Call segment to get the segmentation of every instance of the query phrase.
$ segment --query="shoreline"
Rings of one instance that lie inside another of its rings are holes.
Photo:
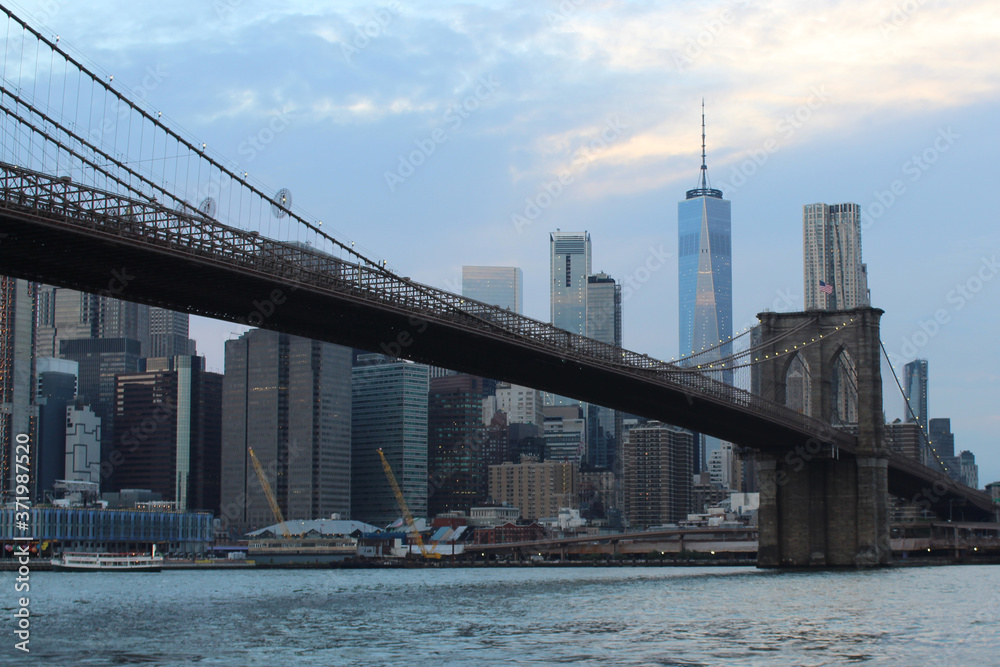
[[[164,562],[161,571],[192,571],[203,570],[262,571],[266,570],[393,569],[513,568],[565,568],[570,567],[591,568],[641,567],[757,567],[756,559],[710,559],[660,560],[652,561],[627,559],[599,561],[507,561],[493,562],[476,560],[433,562],[417,560],[395,559],[372,561],[345,561],[329,563],[302,563],[260,564],[250,561],[240,563],[222,562]],[[1000,565],[1000,558],[961,560],[943,558],[917,559],[898,559],[884,569],[962,565]],[[851,570],[856,568],[766,568],[773,571],[799,572],[804,571],[838,571]],[[48,559],[30,563],[32,571],[54,571]],[[3,558],[0,562],[0,571],[17,571],[17,560]]]

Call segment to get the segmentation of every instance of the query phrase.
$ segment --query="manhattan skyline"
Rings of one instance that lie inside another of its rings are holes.
[[[782,3],[721,3],[663,8],[620,3],[592,8],[582,2],[535,6],[507,3],[448,5],[353,5],[335,11],[307,2],[274,6],[225,0],[136,9],[114,1],[90,8],[21,2],[25,17],[128,90],[271,189],[289,187],[302,207],[348,240],[415,280],[460,292],[462,265],[518,266],[524,271],[524,314],[547,321],[548,234],[557,228],[589,231],[598,250],[592,271],[605,271],[623,284],[624,346],[667,360],[677,354],[677,260],[674,205],[695,183],[701,97],[711,110],[712,183],[733,202],[733,329],[753,324],[756,311],[802,309],[801,207],[817,201],[858,203],[862,211],[862,233],[873,306],[886,310],[881,334],[897,368],[918,356],[932,363],[930,417],[951,417],[957,448],[975,451],[984,482],[1000,478],[998,377],[991,337],[1000,296],[1000,232],[976,199],[953,194],[990,191],[1000,92],[988,55],[999,11],[985,2],[914,7],[909,13],[894,3],[844,3],[799,9]],[[212,370],[222,370],[222,342],[243,326],[192,319],[191,333]],[[971,364],[968,351],[981,347],[989,360]]]

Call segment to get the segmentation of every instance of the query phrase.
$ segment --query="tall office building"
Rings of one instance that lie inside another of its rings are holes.
[[[518,314],[522,314],[523,288],[523,280],[522,269],[515,267],[477,266],[462,266],[462,295],[471,299],[510,310]]]
[[[111,297],[99,296],[98,303],[100,317],[98,330],[95,335],[99,338],[126,338],[138,341],[140,345],[140,355],[148,358],[150,347],[150,307],[146,305],[124,301]]]
[[[226,342],[223,389],[222,464],[222,515],[230,528],[240,532],[272,525],[275,521],[247,451],[252,446],[286,519],[316,519],[339,513],[346,517],[350,514],[351,432],[351,349],[257,328]]]
[[[928,361],[924,359],[917,359],[904,365],[904,394],[909,407],[904,416],[904,421],[909,422],[917,421],[926,435],[928,427]]]
[[[557,327],[581,335],[586,335],[587,299],[587,279],[591,274],[591,240],[588,232],[562,232],[558,230],[550,234],[550,311],[551,323]]]
[[[151,490],[162,495],[163,499],[176,502],[179,510],[210,510],[218,514],[220,506],[222,375],[204,371],[204,357],[190,356],[144,359],[139,372],[117,375],[114,450],[108,460],[113,467],[111,486],[115,490],[140,488]]]
[[[535,460],[541,460],[545,457],[546,444],[544,428],[544,416],[541,416],[541,424],[507,423],[509,461],[518,462],[532,456]]]
[[[818,203],[803,206],[803,246],[805,310],[843,310],[867,306],[869,302],[867,268],[862,262],[861,239],[861,208],[856,204],[850,203],[830,205]],[[837,360],[831,380],[834,397],[834,423],[852,424],[857,422],[856,388],[856,371],[849,355],[843,354]]]
[[[587,279],[591,272],[591,240],[588,232],[564,232],[558,231],[550,233],[550,321],[556,327],[583,336],[587,336]],[[546,405],[578,405],[585,411],[584,404],[580,401],[545,392],[543,400]]]
[[[892,447],[911,459],[925,463],[924,446],[926,439],[926,430],[922,436],[920,425],[916,422],[905,422],[897,419],[894,423],[886,424],[885,429],[886,434]]]
[[[555,405],[545,406],[543,412],[545,416],[544,425],[544,437],[545,441],[544,456],[546,460],[561,461],[568,461],[578,465],[587,459],[586,439],[587,435],[583,408],[575,404],[569,405]]]
[[[622,287],[612,278],[603,272],[587,276],[586,286],[586,315],[585,336],[599,341],[620,347],[622,343]]]
[[[590,338],[619,347],[622,345],[622,293],[621,286],[605,273],[598,273],[587,277],[587,298],[586,335]],[[617,453],[617,448],[621,441],[622,421],[618,411],[591,404],[587,405],[588,452],[587,461],[591,466],[610,469],[614,466]]]
[[[709,474],[711,483],[718,485],[734,492],[742,491],[743,484],[743,466],[737,455],[736,448],[732,443],[723,442],[721,448],[712,452],[706,467]]]
[[[954,436],[950,428],[950,418],[933,418],[928,421],[928,433],[929,445],[932,451],[927,453],[925,464],[934,468],[940,468],[938,461],[953,479],[959,480],[959,467],[956,458]]]
[[[978,467],[975,461],[975,456],[971,451],[963,450],[956,458],[958,470],[958,481],[972,488],[979,489],[978,472]]]
[[[702,159],[698,187],[686,192],[686,199],[678,204],[679,355],[683,357],[706,350],[712,350],[698,357],[698,365],[730,355],[733,320],[732,288],[731,202],[724,199],[721,190],[710,187],[707,170],[705,142],[705,119],[703,102],[702,117]],[[721,448],[721,440],[695,434],[692,456],[697,472],[703,470],[710,452]],[[725,370],[722,375],[722,382],[733,383],[732,370]]]
[[[471,375],[454,375],[430,379],[428,402],[428,476],[429,483],[428,512],[429,516],[455,510],[468,511],[470,507],[482,504],[486,500],[488,488],[487,470],[483,451],[484,430],[482,420],[482,379]]]
[[[37,285],[23,280],[1,276],[0,281],[0,500],[9,500],[16,488],[16,477],[17,445],[27,438],[28,442],[35,442],[37,411],[34,401],[33,369],[37,294]],[[32,453],[32,464],[36,455]]]
[[[699,187],[686,191],[686,199],[678,204],[679,336],[681,357],[718,345],[722,341],[728,341],[732,335],[732,319],[731,203],[723,198],[722,191],[710,187],[706,166],[704,112],[703,106],[702,125],[702,161]],[[727,345],[712,357],[728,355]]]
[[[149,307],[149,338],[150,344],[146,356],[153,358],[168,358],[178,356],[196,356],[196,346],[195,341],[189,338],[189,315],[159,307]]]
[[[542,392],[531,388],[505,383],[499,383],[496,389],[496,408],[506,414],[508,424],[530,424],[538,426],[544,425]]]
[[[486,415],[484,409],[483,430],[482,441],[483,445],[482,456],[487,467],[509,461],[513,461],[518,455],[518,449],[510,438],[510,427],[507,421],[507,414],[496,409],[492,415]],[[484,400],[484,404],[489,399],[495,400],[494,396]]]
[[[849,203],[832,205],[817,203],[803,206],[803,242],[805,310],[846,310],[869,305],[867,267],[862,262],[861,227],[861,208],[857,204]]]
[[[56,479],[65,479],[67,420],[67,409],[74,404],[77,391],[77,377],[79,370],[77,362],[47,357],[36,358],[36,402],[38,409],[37,464],[35,473],[36,489],[35,496],[38,502],[44,501],[46,492],[52,492]]]
[[[692,505],[692,483],[693,473],[691,456],[694,435],[689,431],[654,421],[631,428],[628,432],[623,447],[624,504],[625,516],[633,526],[650,526],[676,522],[686,519]]]
[[[391,468],[408,506],[415,517],[427,516],[428,413],[429,370],[427,366],[394,359],[375,354],[360,355],[352,371],[352,429],[351,484],[352,518],[378,526],[385,526],[400,516],[401,512],[382,466],[378,451],[382,450]]]

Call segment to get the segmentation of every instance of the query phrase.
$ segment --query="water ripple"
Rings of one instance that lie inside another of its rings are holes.
[[[147,575],[36,573],[32,579],[32,649],[49,664],[226,665],[508,665],[739,666],[932,665],[996,664],[1000,567],[977,566],[860,572],[780,573],[744,568],[543,568],[233,572],[191,571]],[[9,645],[0,648],[0,664],[15,657]],[[13,619],[7,617],[5,631],[9,637]]]

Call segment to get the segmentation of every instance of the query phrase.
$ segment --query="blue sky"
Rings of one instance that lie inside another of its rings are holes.
[[[159,3],[22,1],[9,6],[120,85],[270,189],[291,188],[295,206],[408,277],[459,291],[462,264],[515,265],[524,269],[526,315],[548,319],[548,233],[558,228],[592,233],[594,269],[638,285],[624,307],[625,346],[669,360],[677,350],[676,205],[698,178],[701,100],[707,105],[709,175],[733,205],[734,322],[749,325],[760,310],[802,308],[801,206],[812,202],[857,202],[864,210],[863,255],[869,267],[872,304],[885,310],[882,337],[894,360],[929,359],[931,417],[951,417],[957,448],[975,451],[982,483],[1000,480],[1000,365],[995,341],[1000,301],[1000,227],[988,204],[996,190],[1000,71],[995,45],[1000,7],[984,0],[859,2],[599,2],[259,2],[252,0]],[[192,331],[212,367],[222,370],[222,344],[239,326],[195,320]],[[665,252],[672,256],[646,278],[646,261]],[[890,418],[901,402],[887,397]]]

